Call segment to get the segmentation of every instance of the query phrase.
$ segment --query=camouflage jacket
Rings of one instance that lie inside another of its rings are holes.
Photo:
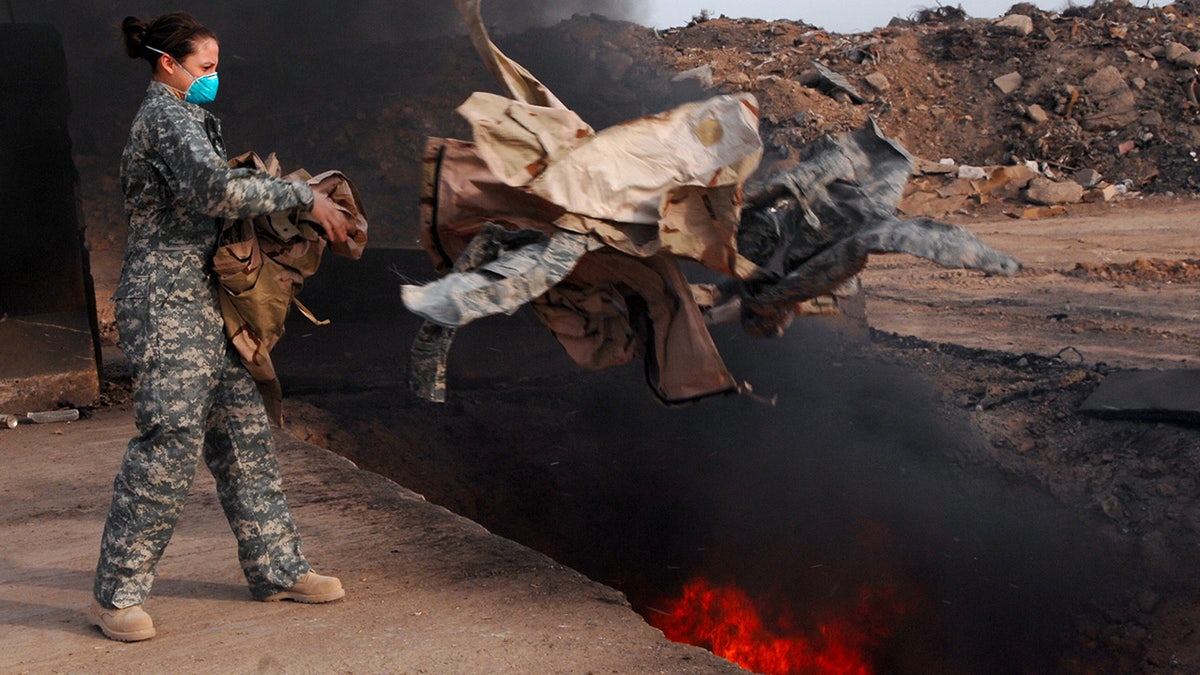
[[[120,282],[112,298],[145,297],[157,286],[177,280],[177,275],[188,272],[203,280],[219,234],[217,218],[243,218],[298,207],[310,210],[313,200],[312,190],[306,183],[283,180],[251,168],[230,168],[218,119],[207,110],[178,98],[166,85],[153,80],[132,124],[121,162],[121,179],[130,226]]]

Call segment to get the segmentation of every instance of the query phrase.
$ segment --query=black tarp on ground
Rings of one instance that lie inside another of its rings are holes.
[[[1080,407],[1081,412],[1105,418],[1136,419],[1155,421],[1174,421],[1200,423],[1200,370],[1173,370],[1169,371],[1124,371],[1110,374],[1090,397]]]

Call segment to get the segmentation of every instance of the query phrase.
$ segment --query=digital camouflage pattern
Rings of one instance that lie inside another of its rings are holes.
[[[426,319],[413,344],[410,361],[410,388],[421,398],[444,403],[446,391],[446,361],[456,328],[481,317],[503,313],[508,315],[542,295],[568,275],[587,251],[600,245],[587,236],[560,230],[551,235],[532,229],[510,231],[488,222],[455,261],[452,273],[440,280],[423,286],[409,285],[402,286],[402,296],[407,308]]]
[[[283,491],[270,428],[256,384],[227,341],[210,263],[218,234],[217,218],[240,218],[296,207],[311,208],[313,196],[308,185],[277,179],[251,169],[229,169],[217,117],[197,106],[180,100],[166,86],[153,81],[132,125],[120,168],[130,228],[121,279],[113,299],[121,346],[135,378],[135,420],[140,433],[130,441],[114,485],[114,494],[102,538],[93,594],[103,606],[120,608],[141,604],[150,591],[157,562],[170,539],[201,456],[216,479],[218,496],[238,543],[238,555],[253,595],[260,598],[288,587],[309,570]]]
[[[480,318],[501,313],[511,314],[530,301],[542,295],[568,275],[591,246],[589,236],[560,230],[551,235],[534,229],[510,231],[489,222],[456,261],[455,268],[461,270],[440,280],[423,285],[402,285],[402,300],[409,310],[431,321],[445,326],[458,327]]]
[[[906,253],[931,260],[945,267],[977,269],[992,274],[1013,275],[1021,268],[1018,260],[992,249],[965,228],[925,218],[899,219],[895,214],[911,172],[912,158],[897,142],[882,135],[874,122],[838,138],[826,136],[815,141],[797,165],[748,188],[738,235],[738,251],[761,268],[752,278],[727,282],[721,290],[740,296],[743,327],[751,335],[778,335],[792,319],[794,304],[832,293],[865,268],[871,253]]]

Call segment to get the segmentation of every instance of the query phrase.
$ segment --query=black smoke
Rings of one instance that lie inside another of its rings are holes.
[[[259,0],[255,2],[210,2],[190,9],[184,3],[155,0],[131,0],[99,2],[92,0],[7,0],[7,7],[14,22],[53,24],[63,37],[68,59],[97,57],[120,50],[120,24],[126,15],[144,19],[184,8],[217,33],[225,49],[248,59],[278,52],[307,53],[385,44],[396,45],[460,32],[464,29],[452,2],[428,2],[424,0],[352,0],[336,3],[296,0]],[[643,21],[647,10],[631,0],[491,0],[483,4],[484,17],[490,29],[497,33],[515,32],[556,23],[577,14],[597,14],[612,19]]]
[[[354,180],[367,206],[373,245],[416,247],[420,154],[426,136],[464,137],[470,132],[453,110],[474,91],[498,89],[465,35],[465,27],[452,2],[363,0],[341,3],[271,0],[248,3],[225,0],[187,8],[218,35],[221,44],[219,96],[208,108],[220,118],[231,156],[245,152],[276,153],[286,173],[303,167],[313,173],[337,168]],[[673,73],[634,54],[616,35],[645,34],[650,30],[631,21],[645,12],[630,1],[489,0],[482,5],[485,22],[499,46],[541,78],[563,100],[598,129],[665,109],[696,95],[671,82]],[[130,60],[122,50],[120,25],[125,15],[148,19],[181,6],[159,0],[96,1],[72,0],[9,0],[14,21],[25,24],[50,24],[62,38],[68,69],[72,113],[69,122],[76,160],[80,167],[87,229],[115,247],[123,243],[125,224],[116,171],[130,122],[145,92],[150,73],[147,64]]]
[[[1096,607],[1115,606],[1133,570],[1126,552],[1043,489],[971,460],[981,439],[960,419],[947,418],[935,389],[907,368],[876,358],[861,332],[834,329],[837,323],[805,318],[777,340],[751,339],[735,326],[714,327],[713,338],[730,370],[758,394],[708,398],[688,407],[666,408],[656,403],[634,365],[582,374],[529,313],[485,319],[459,330],[449,362],[449,400],[443,406],[417,401],[407,392],[404,365],[418,323],[393,300],[394,314],[369,324],[367,302],[336,317],[327,333],[296,326],[306,340],[284,340],[275,352],[290,397],[322,407],[345,429],[364,429],[363,448],[342,447],[359,466],[377,471],[499,534],[524,544],[626,594],[637,611],[653,618],[693,576],[740,588],[756,599],[767,599],[804,634],[814,635],[821,616],[842,616],[868,593],[882,598],[893,592],[905,610],[887,626],[887,637],[872,654],[879,673],[1055,673],[1081,650],[1077,622]],[[315,364],[305,354],[319,342],[338,346],[356,365]],[[428,263],[417,251],[383,265],[417,278]],[[305,290],[323,306],[324,278]],[[376,313],[387,299],[370,299]]]

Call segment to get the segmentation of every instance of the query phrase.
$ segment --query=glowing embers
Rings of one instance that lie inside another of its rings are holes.
[[[827,610],[823,618],[801,622],[790,609],[774,607],[770,601],[752,600],[745,591],[733,586],[714,586],[701,577],[685,584],[679,597],[669,602],[664,610],[653,610],[648,621],[673,641],[699,646],[755,672],[772,675],[827,674],[864,675],[876,672],[876,653],[894,633],[904,618],[913,613],[914,601],[902,599],[896,589],[860,589],[849,606]]]

